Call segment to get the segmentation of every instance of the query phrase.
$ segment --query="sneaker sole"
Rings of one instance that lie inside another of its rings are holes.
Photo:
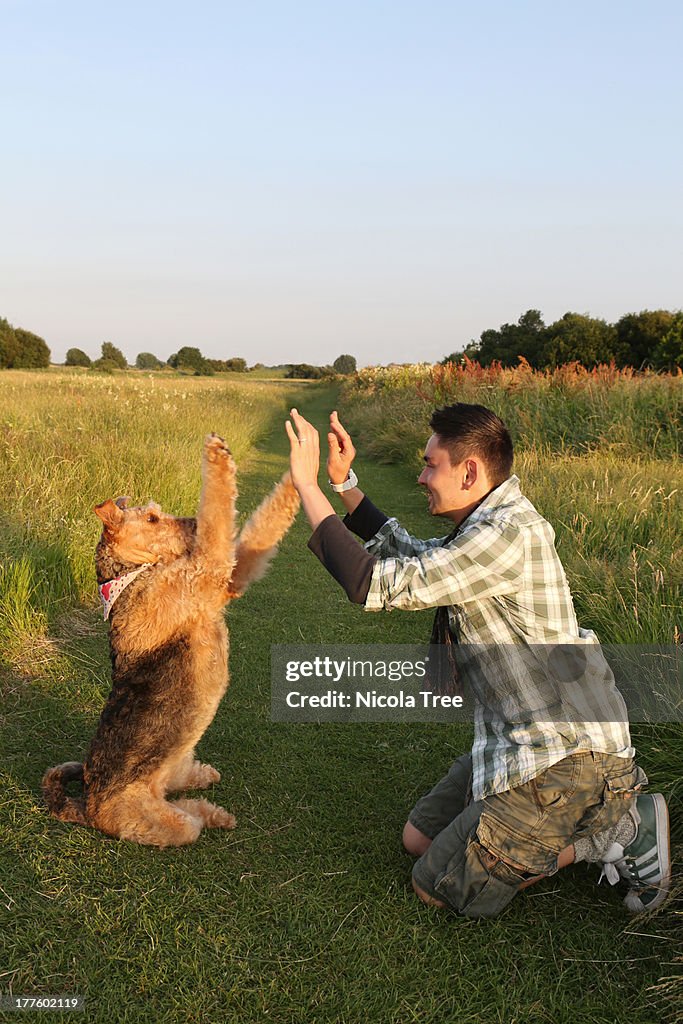
[[[630,890],[626,896],[624,902],[628,910],[632,913],[637,914],[653,910],[663,903],[669,892],[671,881],[671,867],[670,844],[669,814],[667,805],[663,794],[651,794],[654,801],[656,828],[656,833],[658,838],[657,851],[663,871],[661,879],[657,886],[636,888]],[[645,904],[641,900],[640,893],[653,891],[657,894]],[[658,841],[663,835],[663,842]]]

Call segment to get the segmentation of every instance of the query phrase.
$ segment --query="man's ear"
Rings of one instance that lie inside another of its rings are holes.
[[[474,485],[478,478],[478,466],[476,460],[472,459],[467,459],[464,464],[465,468],[465,473],[463,477],[463,485],[468,488]]]
[[[111,499],[109,499],[94,508],[95,513],[102,521],[106,526],[112,528],[118,526],[123,521],[124,517],[123,510]]]

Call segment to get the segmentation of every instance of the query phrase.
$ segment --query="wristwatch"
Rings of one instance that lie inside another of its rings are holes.
[[[334,484],[328,477],[328,481],[332,490],[337,493],[343,493],[357,486],[358,482],[357,476],[351,467],[347,478],[342,484]]]

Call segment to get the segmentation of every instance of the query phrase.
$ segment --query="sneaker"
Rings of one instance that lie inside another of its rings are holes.
[[[629,813],[636,825],[636,836],[626,847],[614,842],[604,855],[600,880],[605,876],[612,886],[622,878],[630,885],[624,901],[628,910],[635,914],[654,909],[662,903],[668,894],[671,880],[671,871],[668,810],[663,794],[638,794]]]

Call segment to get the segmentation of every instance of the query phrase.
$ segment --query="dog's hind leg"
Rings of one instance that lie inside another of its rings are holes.
[[[196,819],[201,819],[204,827],[232,829],[236,827],[236,818],[222,808],[204,799],[179,799],[171,802],[173,806],[180,808]]]
[[[175,804],[151,795],[147,789],[131,787],[128,791],[101,804],[93,818],[93,823],[107,834],[141,844],[162,847],[188,845],[195,841],[204,827],[204,821],[200,815],[190,813]]]
[[[194,753],[190,752],[176,765],[170,771],[165,784],[166,792],[176,792],[188,789],[204,789],[220,781],[221,775],[212,765],[204,764],[194,757]]]

